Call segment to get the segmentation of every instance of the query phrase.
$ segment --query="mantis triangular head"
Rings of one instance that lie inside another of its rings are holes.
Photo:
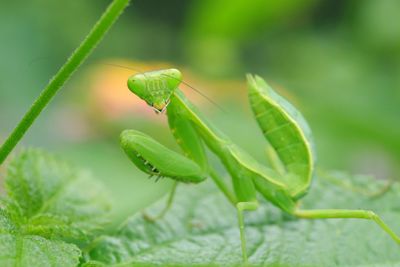
[[[128,80],[127,84],[129,89],[135,94],[143,100],[150,106],[158,113],[164,112],[166,108],[169,103],[171,97],[175,90],[179,86],[182,81],[182,75],[180,71],[176,69],[163,69],[165,70],[160,70],[136,74],[131,76]]]

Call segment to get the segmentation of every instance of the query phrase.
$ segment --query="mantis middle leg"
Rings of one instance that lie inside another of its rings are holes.
[[[175,181],[169,194],[166,205],[165,206],[158,215],[154,216],[151,216],[145,212],[143,212],[143,216],[145,220],[152,222],[156,221],[157,220],[162,219],[172,206],[173,201],[176,191],[176,189],[178,185],[178,181]]]
[[[245,230],[244,215],[244,211],[248,210],[253,211],[257,209],[259,205],[260,204],[256,201],[253,201],[249,202],[240,202],[236,204],[239,225],[241,244],[241,248],[242,252],[243,262],[246,263],[248,262],[247,252],[245,234]]]

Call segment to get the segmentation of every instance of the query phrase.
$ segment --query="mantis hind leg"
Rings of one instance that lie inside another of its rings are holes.
[[[179,182],[175,181],[170,192],[165,206],[161,211],[160,213],[154,216],[152,216],[148,214],[144,211],[143,214],[143,218],[148,221],[150,222],[154,222],[160,219],[162,219],[172,206],[172,205],[176,191],[177,185],[178,187],[178,183]]]
[[[311,219],[321,219],[342,218],[346,218],[365,219],[373,221],[391,237],[396,243],[400,245],[400,237],[374,212],[366,210],[347,210],[337,209],[315,210],[303,210],[299,209],[294,212],[294,215],[300,218]]]
[[[250,202],[237,202],[236,206],[238,213],[238,218],[240,233],[241,245],[243,260],[243,261],[246,265],[248,260],[247,253],[246,244],[244,224],[244,216],[243,214],[245,210],[255,210],[257,209],[259,205],[257,201],[252,201]]]

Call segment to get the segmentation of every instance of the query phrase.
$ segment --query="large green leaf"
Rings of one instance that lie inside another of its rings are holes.
[[[230,205],[211,183],[195,186],[180,186],[172,209],[163,220],[154,223],[146,222],[140,214],[133,216],[113,234],[98,239],[89,252],[88,256],[91,260],[105,263],[107,265],[119,265],[141,266],[146,265],[169,266],[233,266],[240,265],[241,261],[239,234],[235,209]],[[325,266],[350,266],[354,267],[369,266],[400,266],[400,248],[390,237],[371,221],[352,219],[309,220],[297,219],[283,213],[268,203],[263,202],[260,209],[255,212],[248,212],[246,218],[246,233],[248,244],[249,261],[256,266]],[[400,187],[396,184],[385,194],[377,198],[371,198],[349,190],[327,180],[316,181],[308,194],[301,203],[306,208],[367,208],[376,211],[396,232],[400,234]],[[383,184],[367,177],[351,177],[340,175],[349,179],[357,180],[356,186],[368,185],[368,190],[378,190]],[[156,213],[165,203],[159,203],[150,209],[149,213]]]
[[[0,266],[77,266],[82,251],[73,243],[85,244],[101,225],[109,208],[108,200],[100,186],[86,174],[74,170],[67,164],[42,151],[34,150],[26,150],[20,154],[10,163],[6,176],[6,186],[7,196],[2,199],[0,209]]]
[[[15,233],[10,234],[2,233],[0,236],[0,266],[5,267],[10,266],[44,266],[77,266],[79,262],[79,258],[81,254],[79,248],[72,244],[61,241],[53,240],[49,240],[39,236],[29,235],[19,235]]]

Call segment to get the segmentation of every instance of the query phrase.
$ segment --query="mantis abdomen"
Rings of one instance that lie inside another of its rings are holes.
[[[298,198],[305,194],[311,182],[314,163],[313,141],[309,127],[307,123],[300,113],[288,102],[269,87],[262,78],[248,75],[249,87],[249,99],[253,112],[263,134],[275,151],[286,172],[282,175],[282,181],[286,186],[293,198]]]

